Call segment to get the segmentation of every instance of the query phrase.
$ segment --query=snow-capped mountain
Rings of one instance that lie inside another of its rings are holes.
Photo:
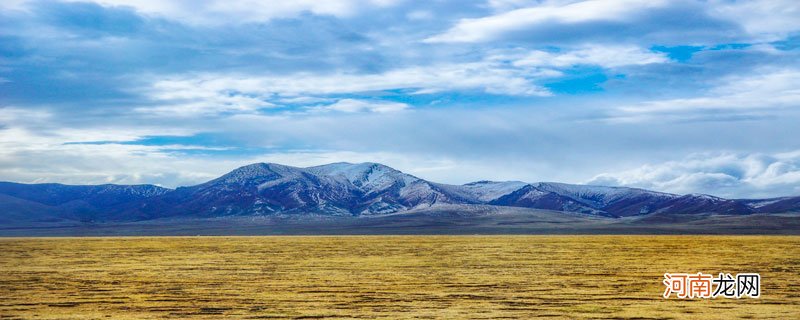
[[[340,180],[343,184],[347,184],[357,190],[360,195],[360,199],[356,199],[355,213],[364,215],[369,214],[391,213],[421,207],[427,207],[437,204],[450,204],[470,202],[467,198],[437,184],[426,181],[378,163],[361,163],[357,164],[345,163],[335,163],[309,168],[305,171],[321,176]]]
[[[481,181],[460,185],[450,185],[430,182],[377,163],[336,163],[305,168],[268,163],[258,163],[238,168],[216,179],[197,185],[172,190],[150,185],[126,186],[122,185],[74,186],[55,184],[22,184],[6,182],[0,183],[0,222],[18,219],[40,220],[45,219],[68,219],[84,221],[126,221],[176,217],[203,218],[229,216],[291,215],[306,214],[330,216],[361,216],[395,214],[439,206],[480,205],[491,207],[518,207],[573,212],[589,215],[612,217],[623,217],[650,214],[685,214],[708,213],[743,215],[752,213],[800,211],[800,197],[759,200],[732,200],[703,195],[678,195],[632,188],[577,185],[550,182],[530,183],[515,181],[501,182]]]
[[[23,218],[28,217],[37,219],[41,217],[57,217],[70,219],[91,221],[110,212],[112,208],[120,208],[168,193],[173,190],[152,185],[115,185],[111,184],[86,186],[49,183],[43,184],[25,184],[6,182],[0,182],[0,195],[4,196],[0,201],[0,212],[9,215],[18,214],[22,211],[29,212]]]
[[[607,213],[589,206],[574,198],[539,188],[536,185],[528,184],[510,193],[489,201],[489,204],[503,206],[508,206],[534,208],[573,212],[595,215],[607,215]]]
[[[488,203],[501,197],[509,194],[522,188],[528,184],[518,181],[510,181],[502,182],[486,181],[485,180],[465,184],[460,186],[464,194],[473,196],[476,201]]]
[[[347,163],[337,163],[307,168],[300,168],[275,164],[259,163],[239,168],[221,177],[196,186],[179,188],[173,192],[144,201],[141,207],[132,210],[131,215],[144,217],[192,215],[204,217],[226,215],[258,215],[304,213],[327,215],[367,215],[391,213],[439,204],[450,204],[470,202],[457,195],[451,194],[434,184],[380,164],[372,163],[351,164]]]
[[[604,207],[645,195],[664,200],[672,199],[677,197],[676,195],[633,188],[621,187],[615,187],[588,185],[579,185],[549,182],[534,183],[538,188],[571,197],[575,199],[582,199],[583,202],[594,207]]]
[[[328,214],[349,214],[350,199],[357,190],[335,178],[315,175],[300,168],[275,164],[258,163],[236,169],[218,178],[199,185],[178,188],[173,192],[144,201],[141,206],[132,210],[130,214],[148,217],[153,216],[179,216],[188,215],[201,217],[252,214],[262,215],[280,212],[300,211],[309,213],[324,212]]]
[[[538,188],[568,197],[576,200],[587,206],[614,216],[630,216],[655,212],[662,208],[666,202],[678,198],[678,195],[658,192],[634,188],[598,186],[588,185],[575,185],[569,184],[548,182],[548,183],[535,183]]]
[[[633,216],[654,213],[688,213],[749,214],[762,211],[744,201],[725,199],[708,195],[700,194],[679,195],[634,188],[581,185],[548,182],[532,183],[526,187],[491,202],[493,204],[576,212],[617,217]]]
[[[53,183],[37,184],[26,184],[7,182],[0,182],[0,193],[11,196],[41,203],[48,205],[62,205],[69,202],[78,201],[85,202],[91,205],[102,206],[113,205],[131,201],[139,200],[164,194],[171,190],[153,185],[117,185],[111,184],[84,186],[80,185],[66,185]]]

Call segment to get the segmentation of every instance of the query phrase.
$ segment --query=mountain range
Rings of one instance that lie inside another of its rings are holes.
[[[680,195],[625,187],[612,187],[543,182],[534,183],[481,181],[460,185],[451,185],[431,182],[377,163],[339,163],[303,168],[270,163],[256,163],[236,169],[220,177],[198,185],[173,189],[150,185],[83,185],[0,183],[0,225],[33,225],[59,222],[96,223],[145,221],[163,219],[205,219],[227,217],[293,216],[298,217],[372,217],[413,213],[421,210],[471,208],[498,210],[505,208],[527,208],[613,219],[654,215],[691,215],[695,214],[746,215],[800,211],[800,196],[769,199],[727,199],[701,194]]]

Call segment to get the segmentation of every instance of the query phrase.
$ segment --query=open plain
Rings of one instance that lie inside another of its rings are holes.
[[[539,236],[279,236],[257,237],[136,237],[92,238],[0,238],[0,319],[221,319],[317,319],[326,318],[433,319],[565,318],[640,319],[800,318],[800,236]],[[664,287],[661,282],[664,272],[744,273],[757,272],[762,275],[761,299],[662,299]]]

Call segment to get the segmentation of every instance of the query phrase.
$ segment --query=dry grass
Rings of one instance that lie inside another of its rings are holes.
[[[216,319],[221,318],[263,319],[276,318],[471,318],[475,319],[548,317],[563,318],[755,318],[800,319],[800,237],[740,236],[335,236],[331,237],[191,237],[0,239],[0,318],[45,319],[151,319],[174,318]],[[663,272],[759,272],[762,276],[762,299],[668,300],[661,298]]]

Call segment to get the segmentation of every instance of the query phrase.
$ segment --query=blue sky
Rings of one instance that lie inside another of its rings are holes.
[[[491,180],[553,181],[631,186],[678,193],[705,193],[728,197],[768,197],[800,194],[800,9],[798,1],[661,1],[657,0],[551,1],[502,0],[472,1],[333,0],[329,1],[175,0],[143,0],[50,1],[14,0],[0,2],[0,180],[27,182],[98,183],[152,183],[170,187],[200,183],[247,163],[268,162],[305,166],[339,161],[383,163],[428,180],[450,183]]]

